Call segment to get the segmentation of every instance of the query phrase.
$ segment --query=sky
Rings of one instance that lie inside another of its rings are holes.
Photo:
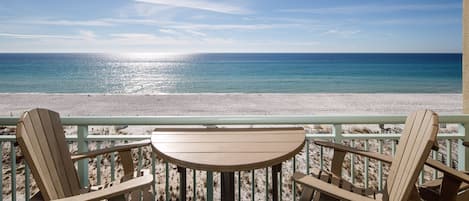
[[[0,52],[149,52],[172,53],[207,52],[462,52],[462,0],[396,0],[388,1],[364,0],[165,0],[0,0]]]

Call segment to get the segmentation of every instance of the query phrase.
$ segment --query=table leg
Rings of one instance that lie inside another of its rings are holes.
[[[180,200],[186,200],[186,168],[180,167],[178,165],[177,169],[180,175]]]
[[[272,167],[272,193],[273,191],[272,200],[274,201],[278,201],[279,199],[279,191],[281,188],[279,189],[279,183],[278,181],[279,173],[281,173],[282,164],[281,163],[273,166]]]
[[[222,172],[221,175],[221,200],[224,201],[233,201],[235,200],[234,185],[234,172]]]

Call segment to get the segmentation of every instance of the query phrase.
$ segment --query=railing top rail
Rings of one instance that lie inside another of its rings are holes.
[[[264,116],[242,115],[240,116],[78,116],[62,117],[62,124],[67,125],[148,125],[229,125],[256,124],[397,124],[404,123],[406,115],[272,115]],[[469,115],[457,114],[459,115],[440,115],[439,119],[440,123],[469,123]],[[19,117],[10,117],[0,116],[0,125],[16,125]]]

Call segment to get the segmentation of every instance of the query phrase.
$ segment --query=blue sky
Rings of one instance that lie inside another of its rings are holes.
[[[192,52],[461,52],[462,34],[462,0],[395,0],[391,1],[361,0],[237,0],[230,1],[218,0],[71,0],[1,0],[0,5],[0,52],[167,52],[171,53]]]

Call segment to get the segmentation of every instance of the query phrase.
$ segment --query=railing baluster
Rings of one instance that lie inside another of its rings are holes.
[[[213,172],[209,171],[207,171],[207,194],[206,198],[207,196],[207,201],[213,201]]]
[[[284,166],[280,166],[279,177],[279,185],[280,185],[278,189],[279,189],[279,201],[282,201],[283,185],[282,171],[282,167]]]
[[[30,169],[28,164],[25,160],[24,162],[25,166],[25,196],[24,194],[25,198],[25,201],[29,201],[30,199],[30,194],[31,196],[30,189]]]
[[[420,170],[419,177],[418,181],[419,185],[422,185],[424,181],[424,170],[422,170],[421,172]]]
[[[382,163],[381,161],[378,161],[378,190],[381,191],[383,186],[383,180],[382,182],[383,178]],[[378,152],[381,154],[383,153],[383,140],[379,140]]]
[[[113,152],[109,155],[111,155],[111,162],[110,160],[111,164],[110,164],[111,166],[111,181],[115,181],[115,152]],[[111,141],[111,147],[114,147],[115,145],[115,141]]]
[[[137,176],[140,176],[142,168],[142,147],[139,147],[138,150],[138,159],[137,172]],[[142,192],[139,192],[139,201],[142,201],[142,194],[143,196]]]
[[[1,176],[0,183],[0,191],[2,191],[2,193],[0,193],[0,200],[4,201],[3,200],[3,181],[4,177],[3,170],[3,160],[0,160],[0,170],[2,174]],[[3,142],[0,142],[0,153],[3,157]]]
[[[88,126],[86,125],[78,125],[77,136],[78,149],[78,153],[88,152],[88,144],[87,140],[88,132]],[[88,167],[89,159],[83,159],[79,161],[78,162],[78,172],[82,188],[84,188],[88,186]]]
[[[296,200],[296,182],[292,180],[292,190],[293,200]],[[293,156],[292,166],[293,172],[296,172],[296,156]]]
[[[465,124],[464,123],[459,125],[459,134],[463,134],[464,137],[462,139],[458,139],[458,164],[458,170],[467,171],[469,171],[469,148],[467,148],[461,144],[465,141],[469,141],[469,129],[467,129]]]
[[[309,158],[310,152],[309,148],[310,144],[310,140],[308,139],[306,139],[306,174],[309,175],[310,173],[310,168],[309,170],[310,164],[310,156]]]
[[[241,173],[239,170],[238,175],[238,201],[241,201]]]
[[[265,192],[266,190],[265,199],[266,201],[270,199],[268,199],[269,197],[269,175],[268,166],[265,170]]]
[[[156,180],[156,155],[153,151],[151,155],[152,160],[151,169],[153,177],[153,180],[156,182],[153,182],[152,186],[153,196],[153,200],[156,200],[157,195],[156,184],[157,183]]]
[[[98,155],[96,158],[96,165],[97,185],[101,185],[102,181],[101,176],[101,169],[102,155]],[[100,141],[98,141],[97,144],[97,148],[98,150],[101,149],[102,142]]]
[[[196,191],[197,193],[196,188],[197,184],[196,183],[196,171],[194,168],[193,173],[193,200],[197,200],[197,199],[196,195],[197,197]]]
[[[252,179],[251,186],[251,194],[252,192],[251,200],[254,201],[255,199],[255,170],[252,170],[251,173],[251,181]]]
[[[323,170],[324,164],[323,160],[324,162],[324,150],[323,146],[320,146],[320,160],[319,162],[320,166],[320,170]]]
[[[452,167],[452,149],[451,140],[447,139],[446,142],[446,149],[447,147],[446,157],[447,161],[446,159],[446,165],[450,167]]]
[[[350,171],[351,183],[354,184],[355,184],[355,173],[354,175],[355,167],[355,154],[351,154],[350,157],[350,169],[351,173]],[[351,147],[354,148],[355,148],[355,140],[352,139],[351,142]]]
[[[364,169],[365,173],[364,174],[364,187],[367,188],[369,187],[369,175],[368,177],[369,171],[369,158],[367,157],[365,157],[364,166],[365,166]],[[368,151],[369,149],[369,142],[367,138],[365,141],[365,143],[364,147],[365,151]]]
[[[11,197],[12,201],[16,201],[16,150],[14,145],[14,141],[10,142],[10,150],[11,174],[11,193],[12,191]]]
[[[437,179],[438,175],[438,171],[435,169],[434,168],[432,175],[433,180]],[[433,150],[432,151],[432,158],[433,160],[437,160],[437,152]]]
[[[169,201],[171,199],[169,191],[169,166],[168,162],[165,162],[165,195],[166,201]]]

